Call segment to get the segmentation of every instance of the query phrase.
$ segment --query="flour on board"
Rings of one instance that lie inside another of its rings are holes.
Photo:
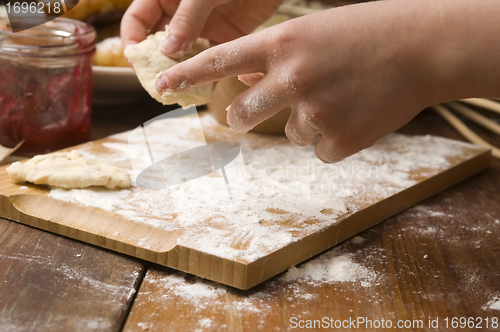
[[[128,219],[140,222],[169,231],[183,230],[176,243],[223,258],[249,262],[254,261],[286,245],[336,223],[344,214],[353,212],[391,196],[417,183],[419,178],[435,175],[449,165],[449,159],[462,153],[461,143],[449,144],[449,140],[430,136],[407,136],[395,134],[388,135],[373,146],[333,165],[323,163],[314,156],[314,146],[300,148],[293,145],[285,137],[265,136],[253,134],[236,135],[208,114],[200,117],[205,134],[216,133],[217,141],[232,141],[240,146],[245,166],[245,179],[248,190],[244,199],[235,204],[225,189],[219,192],[213,189],[224,185],[223,176],[220,170],[192,181],[159,190],[138,188],[134,183],[132,188],[111,193],[96,189],[64,190],[58,189],[50,191],[50,197],[62,200],[100,208],[123,216]],[[162,148],[165,153],[179,151],[190,142],[204,139],[191,134],[196,122],[191,118],[174,118],[154,122],[148,126],[148,132],[159,134],[149,136],[149,143]],[[87,153],[124,168],[129,164],[128,152],[140,153],[140,142],[128,141],[129,132],[112,136],[98,149],[82,146]],[[167,130],[177,134],[177,139],[164,141],[161,133]],[[138,175],[129,170],[133,179]],[[143,242],[147,249],[147,238]]]

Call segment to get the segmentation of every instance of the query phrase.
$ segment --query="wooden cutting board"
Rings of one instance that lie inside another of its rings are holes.
[[[266,196],[258,192],[270,183],[251,187],[244,201],[235,202],[231,208],[222,205],[207,208],[202,197],[189,197],[191,204],[200,203],[199,207],[189,207],[183,214],[176,211],[157,213],[166,209],[158,203],[159,190],[134,188],[131,192],[98,191],[99,196],[127,194],[118,208],[101,208],[98,201],[88,205],[72,201],[65,201],[49,196],[50,189],[44,186],[14,184],[7,176],[5,166],[0,168],[0,216],[31,226],[189,273],[241,289],[248,289],[392,216],[413,205],[487,168],[492,157],[489,149],[441,138],[392,135],[378,142],[376,146],[342,163],[330,167],[317,162],[310,148],[292,148],[286,138],[253,134],[237,135],[205,114],[201,121],[207,142],[232,142],[239,145],[251,183],[262,174],[264,181],[281,165],[298,169],[307,161],[310,168],[338,170],[315,183],[330,183],[343,167],[361,165],[388,170],[403,180],[394,183],[391,177],[356,180],[355,176],[339,178],[338,183],[357,181],[355,185],[363,184],[363,189],[338,198],[344,205],[342,210],[338,205],[326,203],[316,214],[308,215],[320,196],[302,200],[296,191],[287,196],[279,196],[280,204],[276,203],[276,193]],[[147,127],[152,142],[162,142],[169,153],[181,151],[186,142],[203,142],[204,138],[195,131],[197,119],[192,118],[193,126],[185,120],[171,119],[158,121]],[[74,147],[122,167],[130,169],[131,163],[127,150],[129,132]],[[298,160],[296,156],[283,154],[291,149],[311,158]],[[161,139],[166,132],[180,137],[176,140]],[[209,176],[224,181],[219,171]],[[280,162],[266,165],[276,155]],[[287,185],[288,180],[281,178],[277,185]],[[156,199],[148,203],[148,194]],[[86,195],[94,191],[84,190],[81,194]],[[261,165],[257,174],[256,159]],[[292,179],[300,182],[300,176]]]

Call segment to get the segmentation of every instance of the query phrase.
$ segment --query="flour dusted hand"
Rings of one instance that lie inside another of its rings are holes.
[[[165,32],[161,31],[147,37],[144,41],[134,45],[129,45],[125,50],[125,56],[131,62],[141,84],[153,98],[165,105],[178,104],[184,107],[191,105],[202,105],[207,103],[210,99],[213,88],[213,83],[204,84],[182,92],[174,92],[168,91],[160,95],[155,88],[156,78],[158,74],[180,62],[192,57],[210,47],[208,40],[199,38],[187,52],[180,58],[175,60],[162,54],[158,47],[159,43],[164,39]]]
[[[472,1],[462,0],[391,0],[367,2],[330,9],[284,22],[258,32],[214,47],[161,73],[156,82],[159,93],[183,91],[185,85],[191,87],[235,76],[252,86],[234,99],[227,111],[227,122],[237,133],[244,133],[288,106],[293,110],[284,130],[291,142],[301,146],[314,144],[317,157],[327,163],[336,162],[372,145],[381,138],[406,124],[424,108],[447,101],[471,97],[484,98],[500,97],[500,44],[497,37],[500,33],[500,7],[495,0]]]
[[[102,186],[108,189],[121,189],[130,187],[131,183],[129,174],[124,170],[100,160],[83,157],[77,149],[70,152],[61,152],[36,156],[24,163],[16,162],[6,169],[9,176],[16,183],[30,182],[36,184],[43,184],[68,189],[86,188],[92,186]]]

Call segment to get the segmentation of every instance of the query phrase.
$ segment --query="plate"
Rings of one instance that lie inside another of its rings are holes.
[[[93,102],[101,104],[126,103],[136,101],[147,95],[147,93],[142,86],[134,72],[130,67],[117,67],[93,66]]]

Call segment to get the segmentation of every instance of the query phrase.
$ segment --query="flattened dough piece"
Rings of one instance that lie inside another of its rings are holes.
[[[125,188],[129,188],[131,184],[130,176],[126,171],[98,159],[94,159],[83,157],[77,149],[70,152],[61,152],[36,156],[24,163],[18,162],[14,163],[6,169],[9,176],[16,183],[30,182],[36,184],[44,184],[56,187],[69,189],[84,188],[91,186],[102,186],[110,189]]]
[[[156,91],[155,85],[157,74],[171,67],[180,62],[192,57],[201,52],[209,47],[209,43],[207,39],[198,38],[190,50],[178,61],[170,58],[162,54],[157,47],[165,34],[163,30],[152,35],[150,35],[143,41],[137,44],[127,46],[124,52],[127,59],[131,62],[139,80],[147,92],[155,99],[165,105],[178,104],[184,107],[192,105],[202,105],[207,103],[210,99],[213,88],[213,83],[204,84],[182,92],[167,92],[161,95]]]

